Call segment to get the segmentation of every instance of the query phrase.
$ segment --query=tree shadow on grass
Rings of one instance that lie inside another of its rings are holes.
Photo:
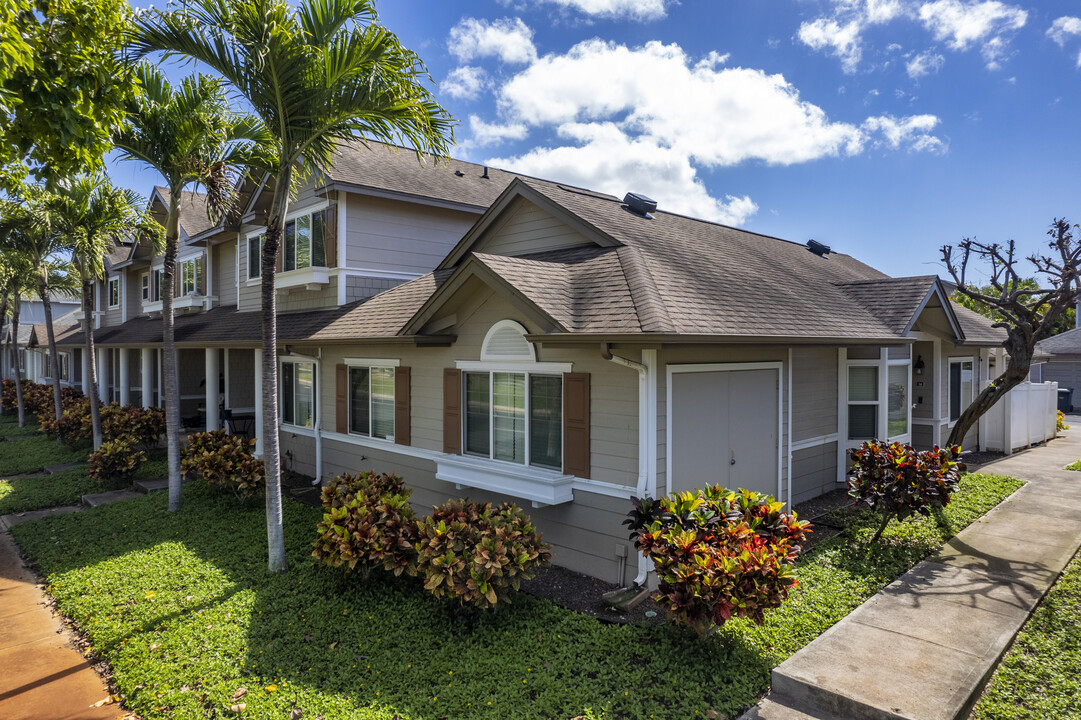
[[[113,667],[115,678],[131,709],[152,718],[158,706],[178,717],[202,717],[227,711],[238,688],[245,688],[246,717],[283,717],[294,703],[309,717],[392,717],[396,714],[417,718],[576,717],[592,707],[603,718],[702,717],[711,709],[734,716],[769,688],[770,658],[739,633],[725,632],[703,639],[672,626],[612,626],[523,594],[510,606],[463,621],[455,607],[429,596],[416,578],[373,576],[366,581],[337,569],[314,568],[309,553],[320,511],[286,501],[284,516],[291,571],[278,575],[266,572],[265,514],[260,499],[239,507],[234,500],[194,483],[184,487],[185,508],[177,515],[167,513],[165,493],[17,527],[16,537],[49,575],[62,609],[75,616]]]

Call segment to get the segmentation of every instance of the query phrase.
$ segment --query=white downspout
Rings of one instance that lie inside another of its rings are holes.
[[[639,373],[639,435],[638,439],[639,453],[638,465],[639,469],[636,487],[636,495],[640,498],[657,496],[656,459],[656,350],[642,350],[642,357],[644,362],[640,363],[612,354],[607,343],[602,343],[601,354],[605,359],[635,370]],[[634,581],[634,585],[643,586],[652,567],[650,560],[639,553],[638,562],[638,574]]]
[[[315,417],[313,422],[315,445],[315,478],[312,483],[313,487],[320,484],[322,475],[322,448],[321,425],[321,413],[323,402],[320,396],[322,392],[321,347],[317,356],[312,356],[289,352],[289,356],[311,361],[315,367],[316,386],[314,390]]]

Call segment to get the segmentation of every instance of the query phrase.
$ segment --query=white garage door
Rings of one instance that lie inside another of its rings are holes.
[[[687,371],[674,368],[670,378],[670,424],[669,429],[670,489],[680,492],[718,483],[730,489],[743,488],[776,496],[778,492],[779,470],[778,457],[780,437],[779,418],[780,372],[779,368]]]

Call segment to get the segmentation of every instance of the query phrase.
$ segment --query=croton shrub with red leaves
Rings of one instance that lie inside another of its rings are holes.
[[[860,447],[851,451],[850,475],[848,479],[849,493],[857,505],[864,505],[883,517],[882,523],[872,540],[871,545],[879,538],[891,519],[896,518],[902,521],[915,514],[929,516],[933,507],[943,507],[949,503],[951,494],[957,490],[961,475],[967,468],[965,464],[956,461],[961,447],[941,448],[937,446],[927,451],[917,451],[910,445],[897,442],[887,443],[875,440],[863,443]]]
[[[793,570],[810,523],[798,521],[795,513],[783,512],[784,505],[772,497],[745,490],[729,491],[719,485],[659,498],[632,498],[633,507],[626,521],[638,551],[653,560],[660,586],[652,598],[678,625],[689,626],[702,635],[737,615],[762,625],[766,611],[780,606],[798,583]]]
[[[405,487],[401,478],[392,474],[377,474],[373,471],[364,471],[356,475],[346,474],[337,477],[322,490],[323,519],[318,525],[312,554],[320,565],[335,567],[345,566],[349,571],[357,571],[366,577],[373,569],[381,568],[398,576],[412,566],[416,528],[414,514],[409,502],[412,490]]]
[[[495,509],[490,503],[480,503],[451,499],[417,522],[416,571],[425,581],[424,587],[438,597],[443,597],[484,610],[510,601],[512,594],[519,590],[521,581],[534,577],[536,568],[550,565],[551,547],[542,541],[542,536],[525,513],[513,503],[506,503]]]

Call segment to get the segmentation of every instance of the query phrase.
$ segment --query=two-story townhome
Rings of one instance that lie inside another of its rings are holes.
[[[846,451],[868,438],[890,438],[926,447],[944,440],[961,409],[993,374],[1003,335],[983,318],[953,304],[938,277],[893,278],[818,243],[795,243],[666,212],[639,197],[620,198],[460,162],[419,164],[411,153],[374,146],[342,150],[328,176],[311,181],[293,204],[276,282],[279,289],[280,437],[286,466],[320,481],[365,468],[399,473],[414,490],[413,501],[422,509],[458,496],[525,504],[555,550],[554,563],[622,584],[645,574],[621,525],[632,496],[655,495],[716,483],[767,492],[790,504],[833,490],[844,477]],[[257,263],[249,263],[259,245],[267,189],[255,186],[235,221],[186,237],[180,257],[198,260],[176,323],[184,413],[194,426],[218,426],[222,406],[233,431],[258,433],[261,417]],[[103,352],[120,354],[109,375],[128,401],[153,401],[162,325],[150,306],[136,316],[94,332]],[[79,344],[81,334],[71,330],[62,343]],[[198,258],[209,260],[200,279]]]

